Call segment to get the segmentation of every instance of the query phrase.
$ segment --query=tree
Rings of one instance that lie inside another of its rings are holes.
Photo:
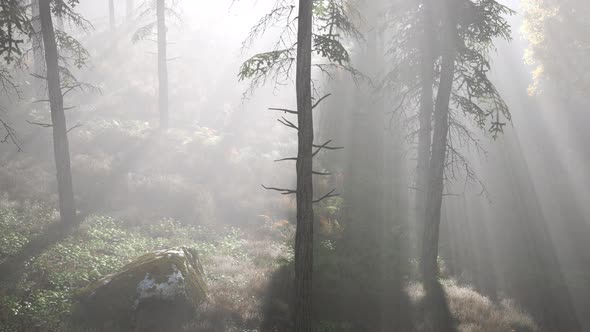
[[[55,64],[57,74],[59,93],[55,92],[55,71],[47,77],[43,72],[47,62],[59,61],[60,57],[58,49],[69,56],[62,58],[66,65],[71,60],[76,66],[80,67],[87,61],[89,54],[78,41],[62,31],[54,31],[52,22],[47,22],[53,13],[59,18],[65,17],[84,30],[88,30],[90,26],[88,22],[73,11],[71,6],[76,4],[78,0],[54,0],[48,3],[49,8],[45,14],[46,31],[42,31],[42,25],[39,0],[32,0],[29,4],[21,0],[1,0],[0,5],[2,12],[0,16],[0,54],[3,58],[4,62],[0,68],[0,85],[7,95],[13,93],[20,97],[20,88],[11,75],[9,69],[3,66],[15,63],[20,65],[25,62],[23,57],[28,53],[22,51],[29,39],[32,46],[33,54],[34,70],[33,74],[37,80],[48,80],[50,75],[53,85],[53,93],[52,109],[56,109],[54,121],[59,124],[54,129],[59,129],[61,117],[58,110],[60,103],[63,112],[63,99],[61,88],[72,90],[88,86],[77,81],[68,69]],[[64,197],[63,208],[63,218],[68,225],[73,220],[70,206],[73,206],[73,195],[69,195],[68,184],[71,180],[69,169],[69,156],[67,138],[64,145],[63,136],[58,130],[55,134],[59,137],[55,152],[59,152],[60,159],[55,161],[59,163],[58,172],[58,181],[61,187],[60,192],[60,197]],[[19,142],[13,129],[6,121],[0,120],[6,134],[0,142],[12,141],[20,149]],[[48,34],[50,44],[55,44],[56,50],[55,54],[43,60],[43,33]],[[64,77],[64,86],[60,86],[59,77],[60,72]],[[52,127],[53,125],[41,124],[45,127]],[[36,87],[35,94],[40,93]],[[31,12],[27,14],[30,6]],[[65,164],[61,164],[62,159]]]
[[[418,145],[417,158],[416,190],[415,201],[416,225],[416,233],[420,235],[424,228],[423,221],[425,217],[426,207],[428,171],[430,158],[432,138],[432,117],[434,109],[433,96],[433,88],[435,76],[434,34],[433,13],[433,6],[431,0],[424,0],[421,20],[423,29],[419,47],[421,55],[420,64],[420,86],[421,92],[420,97]],[[417,248],[421,248],[421,238],[417,237]]]
[[[313,205],[336,195],[333,190],[314,200],[313,185],[313,176],[327,174],[313,170],[313,158],[322,150],[336,150],[341,148],[331,145],[331,140],[321,144],[314,144],[314,134],[313,111],[329,94],[313,101],[312,88],[312,68],[318,68],[321,72],[326,73],[335,68],[342,68],[347,71],[357,73],[350,65],[350,56],[341,42],[341,32],[348,37],[358,35],[358,31],[345,15],[345,1],[333,0],[320,1],[306,0],[299,0],[297,23],[297,41],[292,43],[289,35],[293,30],[292,12],[296,6],[289,1],[277,1],[275,8],[258,23],[252,29],[246,44],[265,31],[268,26],[282,22],[286,22],[276,49],[272,51],[254,55],[240,67],[239,79],[251,79],[251,89],[265,82],[269,77],[278,82],[289,78],[293,61],[295,61],[297,110],[290,110],[282,108],[272,110],[297,115],[297,125],[283,117],[279,122],[298,131],[298,156],[293,158],[286,158],[280,161],[296,161],[297,189],[265,188],[287,194],[295,194],[297,206],[295,245],[295,301],[293,310],[294,324],[294,332],[310,332],[313,328],[312,319],[313,299],[312,301],[314,218]],[[322,58],[328,59],[329,63],[312,63],[312,53],[316,53]],[[295,59],[292,54],[296,52]]]
[[[45,62],[43,52],[43,43],[41,33],[41,24],[39,14],[39,0],[31,0],[32,19],[31,20],[31,37],[33,52],[33,74],[39,77],[39,76],[44,77],[45,75]],[[39,94],[41,89],[43,88],[40,83],[41,79],[35,78],[33,86],[35,94]]]
[[[9,63],[14,62],[16,58],[22,54],[21,48],[24,41],[22,37],[28,33],[29,29],[25,6],[18,0],[0,0],[0,54],[5,62]]]
[[[590,89],[590,78],[587,74],[590,70],[590,66],[587,60],[590,49],[590,26],[586,20],[590,13],[590,4],[586,1],[564,0],[526,0],[523,1],[524,21],[523,31],[529,43],[525,56],[526,63],[536,66],[533,72],[533,83],[529,90],[532,95],[542,90],[544,83],[552,82],[562,94],[569,95],[575,93],[588,96]]]
[[[313,159],[312,151],[314,136],[312,107],[311,74],[312,32],[313,10],[313,0],[300,0],[299,5],[297,49],[296,80],[297,109],[298,121],[298,153],[296,165],[297,177],[297,225],[295,251],[295,295],[294,320],[295,332],[312,332],[312,303],[313,241]]]
[[[63,224],[70,226],[76,223],[76,211],[73,191],[68,138],[67,135],[68,131],[65,118],[59,66],[58,61],[58,52],[55,33],[51,15],[51,0],[39,0],[40,16],[47,72],[47,81],[51,112],[54,146],[54,152],[57,174],[58,189],[61,220]]]
[[[489,125],[488,130],[495,137],[502,132],[505,124],[500,117],[510,120],[510,114],[507,106],[487,76],[490,66],[487,54],[495,38],[510,39],[510,27],[504,16],[513,12],[494,0],[467,1],[461,0],[448,0],[443,8],[435,7],[438,13],[442,13],[441,22],[440,50],[441,64],[437,98],[435,103],[434,126],[426,203],[425,226],[422,247],[421,271],[426,285],[435,281],[438,271],[438,245],[440,218],[445,177],[445,169],[449,156],[449,151],[455,151],[449,143],[450,126],[451,122],[461,130],[468,130],[451,118],[449,106],[450,104],[472,117],[481,129]]]
[[[410,124],[418,117],[418,128],[409,138],[418,137],[418,153],[419,167],[416,181],[418,185],[416,197],[417,215],[417,229],[423,228],[420,248],[421,268],[425,282],[431,283],[437,279],[438,240],[441,207],[445,181],[453,180],[461,170],[468,180],[477,180],[477,176],[470,166],[466,158],[459,153],[455,145],[473,144],[479,149],[479,144],[474,135],[464,121],[471,118],[476,126],[491,133],[493,137],[497,137],[511,117],[507,106],[487,75],[490,69],[488,54],[496,38],[510,39],[510,28],[505,16],[514,12],[494,0],[449,0],[444,2],[423,1],[417,4],[402,1],[397,4],[392,20],[395,33],[390,52],[394,62],[394,67],[383,84],[400,96],[400,102],[394,111],[405,114]],[[414,112],[415,105],[420,105],[417,116],[406,114]],[[434,108],[434,127],[432,125],[431,108]],[[433,101],[433,90],[437,90],[436,101]],[[460,118],[456,111],[462,111],[464,120]],[[427,203],[421,208],[421,200]],[[426,173],[423,164],[428,168]]]
[[[33,30],[27,14],[27,5],[20,0],[0,0],[0,56],[2,61],[0,64],[0,88],[8,95],[11,93],[19,93],[18,85],[15,81],[9,69],[9,67],[19,62],[23,54],[22,50],[26,42],[26,38]]]
[[[134,43],[146,39],[156,30],[158,50],[158,109],[160,117],[160,129],[167,129],[169,126],[169,97],[167,55],[167,27],[166,18],[167,14],[178,15],[173,8],[174,2],[168,7],[165,0],[155,0],[154,2],[150,1],[146,2],[147,9],[141,14],[141,18],[151,15],[155,12],[156,20],[149,23],[138,29],[134,34],[132,38]]]
[[[438,9],[443,15],[442,19],[441,58],[441,69],[434,114],[435,118],[430,163],[426,187],[426,199],[421,257],[421,270],[424,283],[427,291],[436,280],[438,271],[438,243],[443,191],[444,187],[444,174],[447,146],[449,122],[449,106],[452,90],[455,68],[456,48],[455,41],[457,34],[457,21],[456,12],[453,7],[453,2],[448,0],[444,2]]]

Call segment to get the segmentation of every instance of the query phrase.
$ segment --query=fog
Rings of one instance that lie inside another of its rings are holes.
[[[585,0],[447,0],[442,2],[406,0],[311,0],[123,1],[2,0],[0,94],[0,239],[0,331],[500,331],[590,331],[590,152],[587,148],[590,92],[590,7]],[[299,21],[307,7],[313,17],[308,36]],[[304,53],[311,53],[311,74],[304,68]],[[44,17],[44,3],[53,11]]]

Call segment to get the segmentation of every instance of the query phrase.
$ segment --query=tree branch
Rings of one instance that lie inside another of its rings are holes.
[[[316,108],[322,101],[331,96],[331,93],[330,93],[326,95],[321,98],[314,104],[313,103],[312,110]]]
[[[292,157],[290,158],[286,158],[275,160],[273,161],[275,162],[290,161],[296,161],[299,159],[296,157]]]
[[[281,192],[282,195],[287,195],[296,194],[297,192],[296,190],[279,188],[272,187],[268,187],[264,185],[262,185],[263,188],[267,190],[276,191]]]
[[[48,128],[53,127],[53,124],[41,123],[36,122],[32,122],[28,120],[26,120],[26,122],[32,125],[41,126],[39,127]]]
[[[313,153],[314,158],[321,150],[325,149],[328,150],[337,150],[344,149],[344,147],[333,147],[328,145],[333,141],[331,140],[330,140],[320,145],[315,145],[314,143],[313,147],[318,149]]]
[[[297,126],[290,121],[283,117],[282,118],[277,120],[277,121],[286,126],[292,128],[296,130],[299,130]]]
[[[313,201],[313,203],[318,203],[324,200],[332,197],[336,197],[340,195],[338,194],[334,194],[334,193],[336,189],[334,189],[332,190],[320,198],[316,200]]]
[[[269,110],[275,111],[279,111],[291,114],[298,114],[298,112],[293,110],[281,108],[269,108]]]
[[[73,130],[82,126],[82,124],[78,122],[77,124],[72,127],[68,130],[67,130],[66,134]]]

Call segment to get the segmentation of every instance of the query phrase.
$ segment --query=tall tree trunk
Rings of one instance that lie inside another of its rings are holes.
[[[157,0],[157,18],[158,52],[158,67],[159,89],[159,104],[160,124],[160,128],[167,129],[169,125],[168,102],[168,80],[167,57],[167,44],[165,12],[165,0]]]
[[[134,9],[135,4],[133,0],[127,0],[126,3],[126,17],[127,21],[131,21],[133,16]]]
[[[39,0],[41,27],[45,52],[45,56],[47,72],[48,91],[50,104],[53,134],[54,151],[54,155],[56,166],[61,222],[66,226],[70,226],[76,223],[76,212],[73,191],[68,140],[65,114],[63,107],[63,99],[61,87],[58,63],[58,54],[53,24],[51,15],[50,0]]]
[[[33,66],[34,74],[41,77],[45,77],[45,63],[43,51],[41,28],[41,21],[39,15],[39,0],[31,0],[32,20],[32,24],[31,22],[33,33],[32,39],[33,57]],[[33,87],[35,96],[39,96],[41,94],[41,90],[45,88],[40,78],[34,78],[33,82]]]
[[[295,295],[294,322],[295,332],[312,332],[312,282],[313,260],[313,196],[312,175],[313,143],[314,137],[312,107],[311,82],[311,56],[312,38],[313,0],[299,0],[296,84],[298,120],[298,140],[297,175],[297,224],[295,250]]]
[[[115,30],[115,25],[116,25],[114,0],[109,0],[109,22],[110,30],[113,31]]]
[[[431,154],[432,117],[434,105],[433,98],[433,87],[435,71],[434,66],[434,60],[433,43],[435,31],[433,25],[434,16],[432,12],[433,8],[430,0],[424,0],[423,5],[423,15],[424,33],[422,37],[420,48],[422,53],[421,64],[421,73],[420,77],[421,85],[421,95],[419,115],[419,126],[418,143],[417,166],[415,204],[415,221],[416,249],[420,250],[425,218],[428,174],[429,165]]]
[[[447,15],[443,16],[442,51],[441,73],[434,115],[434,128],[432,144],[432,153],[429,172],[426,202],[426,208],[422,248],[421,270],[424,283],[427,288],[436,282],[438,271],[437,259],[438,255],[439,235],[443,192],[444,188],[444,174],[447,146],[449,122],[449,106],[454,76],[456,52],[455,41],[457,37],[456,17],[453,8],[454,0],[443,2],[441,12]]]

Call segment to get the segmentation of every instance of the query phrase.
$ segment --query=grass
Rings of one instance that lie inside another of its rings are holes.
[[[494,302],[470,288],[465,286],[461,286],[451,280],[446,280],[442,283],[444,289],[451,314],[457,324],[458,332],[478,332],[482,331],[499,332],[530,332],[539,330],[532,318],[523,311],[514,303],[508,299],[504,299],[497,303]],[[424,291],[421,285],[417,283],[411,283],[407,288],[407,292],[415,307],[418,307],[424,296]],[[420,329],[418,321],[418,331]]]
[[[113,272],[134,259],[150,251],[178,246],[189,246],[198,251],[205,270],[209,293],[208,301],[203,304],[187,330],[193,332],[233,332],[260,331],[261,326],[265,326],[265,313],[278,316],[270,318],[289,322],[288,304],[277,300],[282,293],[289,292],[293,254],[291,247],[294,228],[286,222],[273,222],[271,218],[263,217],[258,227],[247,232],[241,228],[188,225],[172,219],[162,219],[134,226],[123,220],[106,216],[93,215],[88,217],[75,232],[64,240],[48,248],[41,254],[28,262],[15,290],[0,295],[0,332],[33,330],[41,332],[78,330],[69,326],[74,291]],[[491,331],[496,332],[525,332],[538,330],[533,320],[508,299],[496,303],[469,288],[445,280],[444,285],[450,310],[457,323],[459,332]],[[19,251],[31,238],[42,233],[44,228],[56,221],[56,211],[43,204],[30,202],[19,204],[2,199],[0,203],[0,262]],[[414,322],[415,331],[421,331],[420,302],[424,295],[420,284],[410,283],[405,290],[415,315]],[[318,321],[317,332],[353,331],[345,320],[337,321],[332,319]],[[320,273],[317,278],[329,278],[326,273],[338,274],[339,269]],[[318,248],[326,247],[329,252],[334,251],[322,241]],[[320,253],[317,264],[321,264],[324,255]]]
[[[215,228],[187,225],[168,219],[163,219],[149,225],[130,227],[120,220],[104,216],[90,216],[82,224],[79,229],[63,241],[48,248],[39,256],[27,263],[25,273],[21,278],[14,293],[0,296],[0,331],[17,331],[37,329],[41,331],[67,331],[73,291],[87,285],[105,275],[111,273],[141,255],[154,250],[182,245],[194,248],[200,253],[210,291],[210,299],[203,307],[197,319],[199,323],[192,326],[192,331],[243,331],[245,327],[256,329],[262,322],[263,292],[274,268],[282,261],[291,259],[292,253],[281,232],[266,224],[260,225],[266,237],[254,239],[237,227]],[[14,254],[45,227],[55,221],[55,211],[43,205],[29,203],[22,206],[2,200],[0,207],[0,231],[3,235],[0,244],[0,260]]]

